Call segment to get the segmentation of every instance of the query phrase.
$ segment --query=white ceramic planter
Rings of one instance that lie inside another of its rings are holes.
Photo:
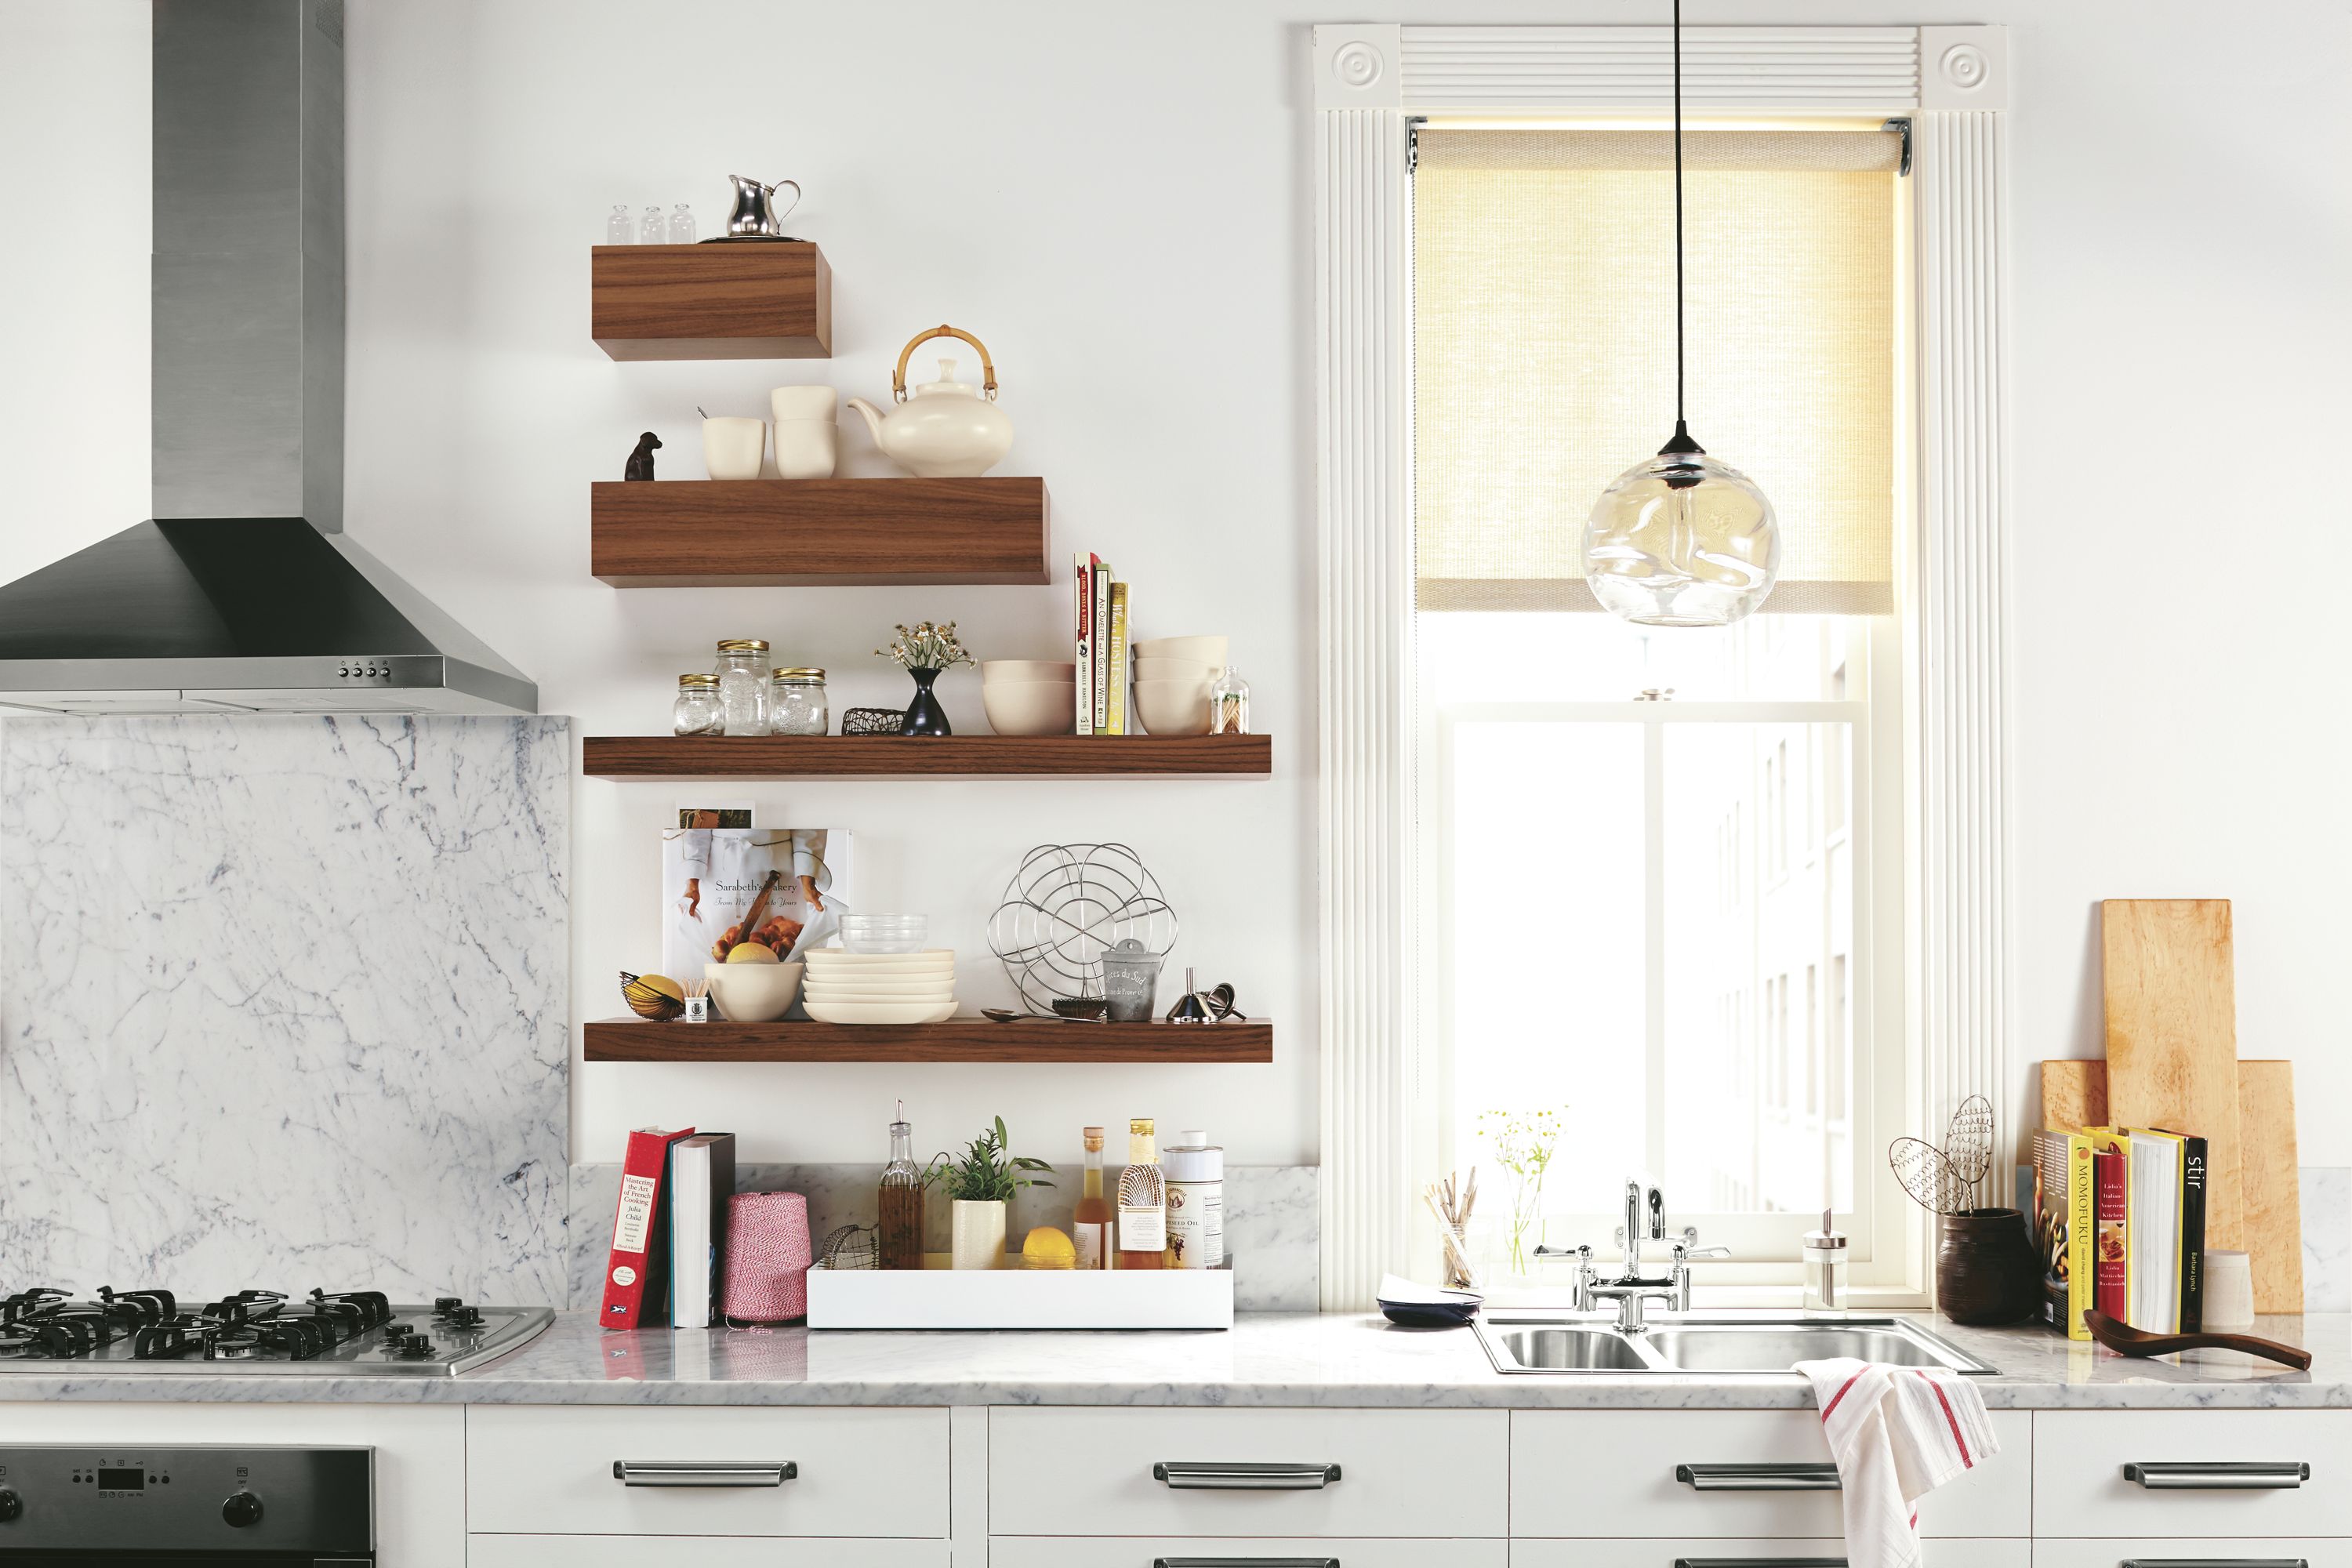
[[[952,1205],[951,1267],[959,1270],[988,1270],[1004,1268],[1006,1231],[1006,1205],[1002,1201],[978,1201],[954,1200]]]

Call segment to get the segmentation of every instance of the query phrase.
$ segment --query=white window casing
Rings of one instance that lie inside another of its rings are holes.
[[[1318,26],[1311,61],[1316,120],[1318,409],[1321,1298],[1325,1310],[1368,1309],[1381,1274],[1406,1266],[1423,1215],[1412,1180],[1414,1137],[1433,1114],[1412,916],[1426,868],[1415,832],[1415,755],[1423,723],[1414,699],[1409,130],[1413,119],[1448,114],[1655,115],[1671,105],[1671,32],[1656,27],[1389,26]],[[1984,1093],[2019,1126],[2004,1066],[2011,1007],[2006,717],[2003,123],[2008,79],[2006,31],[1999,26],[1685,28],[1685,107],[1750,117],[1884,114],[1911,121],[1917,374],[1905,405],[1917,419],[1916,530],[1899,569],[1911,605],[1906,734],[1873,737],[1878,766],[1907,767],[1916,784],[1910,838],[1908,1037],[1916,1083],[1904,1118],[1934,1126],[1968,1093]],[[1911,1300],[1924,1288],[1927,1227],[1913,1215]]]

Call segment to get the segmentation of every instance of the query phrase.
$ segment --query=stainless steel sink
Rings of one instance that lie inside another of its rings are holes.
[[[1997,1371],[1910,1320],[1892,1317],[1793,1318],[1675,1318],[1658,1321],[1641,1332],[1622,1332],[1610,1321],[1569,1313],[1503,1309],[1476,1320],[1476,1331],[1497,1372],[1508,1374],[1785,1374],[1799,1363],[1841,1356],[1985,1376]]]

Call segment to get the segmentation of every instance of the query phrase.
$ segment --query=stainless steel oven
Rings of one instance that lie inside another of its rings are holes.
[[[0,1566],[21,1568],[369,1568],[375,1563],[373,1450],[365,1447],[159,1446],[116,1444],[102,1446],[0,1446]]]

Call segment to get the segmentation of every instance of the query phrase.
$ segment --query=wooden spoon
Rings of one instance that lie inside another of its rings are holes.
[[[2110,1349],[2128,1356],[2147,1357],[2201,1348],[2231,1350],[2279,1362],[2298,1370],[2308,1371],[2314,1359],[2311,1352],[2254,1336],[2221,1333],[2158,1334],[2131,1327],[2092,1309],[2084,1314],[2091,1336]]]

